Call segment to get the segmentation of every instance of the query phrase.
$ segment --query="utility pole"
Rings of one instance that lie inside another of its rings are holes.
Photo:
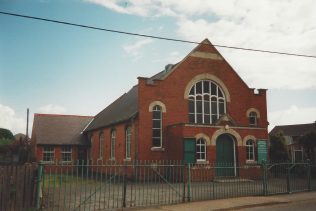
[[[26,141],[28,141],[28,132],[29,118],[29,108],[27,108],[27,116],[26,129]]]

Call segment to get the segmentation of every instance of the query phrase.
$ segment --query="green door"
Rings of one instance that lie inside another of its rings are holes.
[[[234,140],[228,135],[221,135],[217,138],[216,145],[216,160],[217,172],[216,170],[217,176],[235,176],[235,157]]]
[[[195,138],[185,138],[184,141],[184,162],[187,163],[195,163],[196,146],[196,142]]]

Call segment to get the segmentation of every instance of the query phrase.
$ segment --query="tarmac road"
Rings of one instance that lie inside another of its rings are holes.
[[[316,199],[311,199],[313,200],[307,200],[292,202],[288,202],[272,205],[256,207],[246,208],[242,208],[242,210],[249,211],[261,211],[265,210],[274,211],[298,211],[296,210],[303,211],[312,211],[316,210]],[[234,209],[232,210],[236,210],[238,209]]]
[[[297,193],[278,195],[268,196],[246,197],[235,198],[203,201],[164,206],[152,207],[144,208],[124,209],[127,210],[155,211],[219,211],[242,210],[260,210],[279,211],[283,210],[290,211],[302,211],[309,210],[313,211],[316,210],[316,191],[311,192],[307,192]]]

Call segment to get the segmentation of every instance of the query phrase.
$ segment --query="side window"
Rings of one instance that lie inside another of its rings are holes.
[[[152,146],[155,147],[162,147],[162,110],[160,106],[159,105],[155,105],[153,108],[152,113]]]
[[[102,132],[100,132],[99,139],[99,159],[102,159],[104,154],[104,133]]]
[[[206,141],[202,138],[201,138],[196,141],[196,159],[197,163],[199,161],[206,161]]]
[[[252,111],[252,112],[249,113],[249,125],[252,126],[257,126],[257,113]]]
[[[52,146],[44,146],[43,151],[43,161],[46,162],[54,162],[54,147]]]
[[[114,128],[111,132],[111,143],[110,154],[110,158],[114,160],[115,159],[115,155],[116,141],[116,131]]]
[[[61,156],[62,162],[64,162],[68,163],[72,161],[72,151],[71,146],[63,146],[61,152]]]
[[[127,127],[125,133],[125,158],[127,159],[131,159],[131,136],[132,138],[131,131],[131,127]]]
[[[246,143],[246,160],[249,161],[255,161],[255,144],[254,140],[247,140]]]

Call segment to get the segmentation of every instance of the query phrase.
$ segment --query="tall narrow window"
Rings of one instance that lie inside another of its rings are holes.
[[[246,143],[246,160],[250,161],[254,161],[255,159],[255,145],[253,140],[247,140]]]
[[[193,85],[189,93],[189,99],[188,97],[189,105],[189,123],[214,124],[220,116],[226,113],[226,104],[225,97],[222,90],[218,85],[211,81],[206,80],[202,80]]]
[[[115,155],[116,141],[116,131],[114,128],[111,132],[111,142],[110,155],[111,159],[115,160],[113,159],[115,159]]]
[[[44,146],[43,151],[43,161],[46,162],[54,162],[54,147],[52,146]]]
[[[257,116],[256,112],[250,112],[249,115],[249,124],[252,126],[257,126]]]
[[[201,138],[197,140],[196,143],[196,159],[197,163],[199,161],[205,161],[206,159],[206,141],[202,138]]]
[[[71,162],[72,160],[72,151],[71,146],[63,146],[61,150],[61,156],[62,162]]]
[[[126,159],[130,159],[131,157],[131,135],[132,137],[131,132],[131,127],[127,127],[126,129],[125,136],[125,157]]]
[[[152,143],[153,147],[162,147],[162,110],[160,106],[159,105],[155,105],[153,108],[152,113],[153,113],[152,120]]]
[[[90,140],[90,145],[88,159],[93,159],[93,138],[91,135]]]
[[[99,159],[102,159],[104,154],[104,134],[105,133],[101,132],[99,138]]]

